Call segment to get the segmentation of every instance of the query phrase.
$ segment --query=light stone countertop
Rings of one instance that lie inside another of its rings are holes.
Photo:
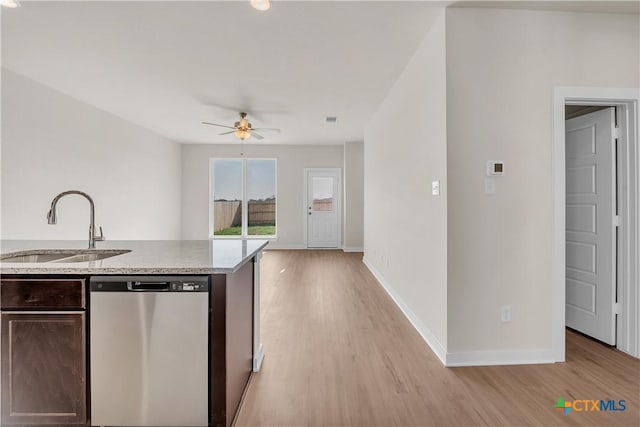
[[[122,241],[105,241],[96,243],[96,250],[130,250],[130,252],[96,261],[66,263],[62,262],[14,263],[0,261],[0,274],[167,274],[223,274],[235,272],[267,245],[268,240],[260,239],[239,239],[182,240],[146,241],[142,240]],[[0,245],[0,254],[5,257],[8,253],[17,257],[26,251],[36,250],[49,253],[56,253],[56,250],[80,250],[91,252],[87,247],[87,241],[21,240],[1,240]]]

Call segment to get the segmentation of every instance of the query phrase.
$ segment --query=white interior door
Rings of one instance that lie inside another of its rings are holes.
[[[335,169],[315,169],[311,170],[307,170],[307,204],[306,208],[307,228],[307,247],[312,248],[337,248],[339,244],[340,202],[339,192],[340,186],[340,171]]]
[[[615,117],[614,107],[566,120],[566,321],[568,326],[611,345],[615,345],[615,312],[614,308],[616,287],[615,238],[615,141],[614,137]]]

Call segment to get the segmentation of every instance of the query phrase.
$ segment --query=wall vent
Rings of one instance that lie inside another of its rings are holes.
[[[335,116],[327,116],[325,119],[325,123],[336,123],[337,121],[337,117]]]

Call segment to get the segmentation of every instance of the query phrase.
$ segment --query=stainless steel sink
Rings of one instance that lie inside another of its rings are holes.
[[[39,263],[48,262],[62,258],[68,257],[70,255],[61,254],[39,253],[34,254],[16,256],[2,257],[0,259],[1,262],[20,263]]]
[[[119,253],[115,253],[111,252],[112,253],[89,253],[79,254],[64,258],[60,259],[53,260],[50,262],[59,263],[87,262],[95,261],[116,256],[124,252]]]
[[[95,261],[116,256],[130,252],[130,250],[88,250],[37,250],[29,251],[13,254],[8,254],[0,256],[0,262],[5,263],[70,263]]]

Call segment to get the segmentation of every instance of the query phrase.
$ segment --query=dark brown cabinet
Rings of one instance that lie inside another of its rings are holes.
[[[86,321],[83,279],[2,279],[1,286],[1,326],[2,340],[1,344],[2,426],[51,425],[83,425],[87,424],[86,383]]]
[[[253,364],[253,315],[254,293],[254,262],[248,262],[236,272],[224,275],[219,274],[211,276],[211,322],[210,329],[211,333],[210,352],[211,356],[210,389],[212,411],[210,425],[217,427],[230,427],[233,423],[252,372]]]
[[[91,303],[88,292],[89,275],[57,275],[52,277],[17,275],[3,275],[0,281],[0,427],[67,427],[91,425],[88,367],[89,318],[95,320],[98,316],[91,316]],[[235,272],[210,275],[209,315],[209,427],[229,427],[233,424],[253,369],[255,274],[256,263],[250,260]]]

